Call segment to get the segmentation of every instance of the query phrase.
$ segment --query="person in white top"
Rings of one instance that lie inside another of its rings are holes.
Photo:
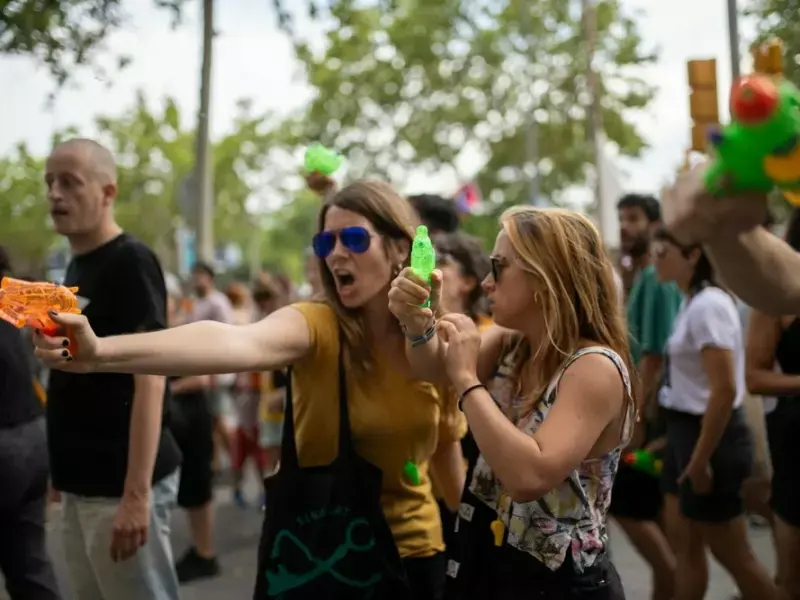
[[[713,267],[701,247],[683,247],[663,229],[655,233],[652,249],[657,274],[660,281],[675,281],[686,297],[673,325],[673,330],[667,343],[666,381],[659,396],[666,417],[668,446],[664,457],[662,484],[665,494],[665,518],[677,559],[675,598],[679,600],[705,597],[708,581],[706,546],[735,581],[744,599],[777,598],[778,590],[750,546],[741,494],[742,485],[752,467],[753,441],[741,406],[744,398],[744,351],[740,319],[733,298],[714,283]]]

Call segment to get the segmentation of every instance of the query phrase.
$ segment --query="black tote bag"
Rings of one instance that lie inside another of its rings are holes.
[[[351,435],[344,364],[340,342],[338,365],[339,434],[338,455],[328,466],[304,468],[299,466],[294,427],[291,376],[290,371],[283,431],[281,467],[276,474],[265,481],[267,495],[266,512],[259,549],[257,579],[253,600],[409,600],[410,594],[403,565],[381,507],[382,471],[355,453]]]

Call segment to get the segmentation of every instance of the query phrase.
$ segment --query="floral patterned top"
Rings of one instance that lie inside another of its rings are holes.
[[[531,555],[552,571],[556,571],[564,562],[568,551],[572,553],[573,562],[579,573],[592,566],[607,544],[606,516],[610,502],[612,485],[617,471],[621,450],[630,440],[635,420],[635,409],[631,394],[631,385],[626,366],[618,354],[608,348],[598,346],[581,349],[568,359],[550,383],[543,398],[534,411],[517,422],[518,429],[533,435],[546,417],[556,398],[557,386],[565,370],[578,358],[590,353],[604,354],[617,366],[624,383],[628,405],[620,445],[601,458],[585,460],[564,482],[537,501],[525,503],[514,503],[507,494],[502,493],[501,487],[482,455],[478,458],[469,487],[471,493],[496,512],[507,528],[507,545]],[[509,378],[511,359],[508,355],[500,364],[497,373],[490,386],[495,401],[506,414],[512,414],[520,401]]]

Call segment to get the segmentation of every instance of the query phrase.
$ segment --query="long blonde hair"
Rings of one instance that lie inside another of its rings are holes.
[[[375,180],[359,180],[345,187],[327,199],[320,210],[318,221],[318,233],[324,230],[327,211],[334,206],[360,215],[368,220],[382,238],[385,244],[387,240],[406,240],[410,248],[418,221],[417,215],[408,201],[397,193],[388,183]],[[371,361],[371,349],[366,334],[362,309],[349,309],[342,304],[338,295],[334,278],[323,259],[318,259],[322,283],[324,290],[324,302],[331,306],[335,312],[344,337],[344,344],[353,365],[364,370],[368,369]],[[404,262],[401,267],[408,266],[408,257]]]
[[[520,335],[513,340],[512,349],[514,376],[519,386],[524,366],[530,358],[539,366],[538,375],[528,396],[527,409],[531,411],[542,397],[549,383],[570,355],[577,351],[584,340],[609,347],[621,356],[633,376],[627,329],[620,305],[611,261],[605,253],[598,231],[586,217],[576,212],[562,209],[541,209],[519,205],[508,210],[501,216],[501,223],[515,252],[519,266],[534,278],[534,287],[545,333],[543,341],[534,352],[527,339]]]

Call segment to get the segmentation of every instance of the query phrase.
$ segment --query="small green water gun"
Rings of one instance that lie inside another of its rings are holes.
[[[411,250],[410,265],[415,274],[427,281],[430,285],[431,279],[431,275],[435,268],[436,264],[436,256],[433,244],[428,234],[428,229],[424,224],[417,227]],[[430,308],[430,297],[420,306],[423,308]]]
[[[625,463],[635,469],[656,477],[660,476],[663,469],[663,461],[656,458],[654,454],[645,450],[641,449],[626,454],[623,459]]]
[[[800,90],[788,81],[762,74],[754,74],[739,78],[732,86],[730,98],[731,124],[710,133],[710,142],[714,152],[714,158],[705,175],[705,184],[708,191],[716,194],[728,189],[737,192],[771,192],[776,186],[793,205],[800,206]]]
[[[327,176],[334,174],[339,168],[343,160],[342,156],[336,152],[327,148],[322,145],[317,143],[309,147],[305,153],[304,162],[305,169],[309,173],[317,172]]]

